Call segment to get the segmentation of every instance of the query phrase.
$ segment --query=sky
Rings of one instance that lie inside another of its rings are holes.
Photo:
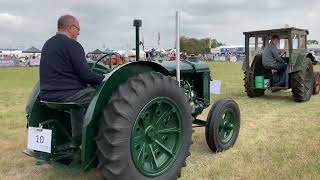
[[[124,50],[133,48],[135,44],[135,29],[133,26],[133,19],[142,19],[141,36],[144,39],[145,47],[157,47],[158,31],[160,34],[160,48],[174,48],[175,38],[175,12],[180,10],[181,28],[181,35],[189,37],[202,38],[210,37],[215,38],[219,41],[228,45],[233,45],[244,44],[244,39],[243,32],[248,31],[283,27],[287,24],[295,27],[309,30],[310,34],[309,39],[313,39],[320,40],[320,25],[319,21],[320,13],[320,0],[314,0],[221,0],[163,0],[159,1],[149,0],[89,0],[56,0],[52,1],[46,0],[0,0],[0,48],[11,48],[26,49],[32,46],[41,49],[46,40],[55,34],[57,30],[57,20],[61,15],[70,14],[76,17],[80,22],[81,30],[78,40],[87,52],[96,49],[108,48],[118,50]]]

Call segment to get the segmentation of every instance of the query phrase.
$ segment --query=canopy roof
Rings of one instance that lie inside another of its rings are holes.
[[[104,52],[98,49],[97,49],[93,51],[88,53],[89,54],[104,54]]]
[[[22,51],[22,53],[41,53],[41,50],[38,49],[32,46],[32,47],[26,50]]]
[[[26,50],[22,51],[22,53],[41,53],[41,50],[38,49],[32,46],[32,47]]]
[[[256,35],[260,35],[264,34],[265,36],[265,34],[269,35],[278,34],[287,34],[293,32],[293,31],[302,33],[306,35],[310,34],[309,33],[309,31],[305,29],[301,29],[293,27],[289,28],[272,29],[267,30],[253,31],[245,32],[242,34],[246,35],[250,35],[248,36],[254,35],[252,36]]]
[[[107,48],[104,50],[104,53],[111,53],[116,52],[114,50]]]

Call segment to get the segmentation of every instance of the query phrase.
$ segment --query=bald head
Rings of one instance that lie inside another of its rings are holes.
[[[57,23],[58,29],[64,29],[76,22],[77,20],[74,16],[70,15],[65,15],[61,16],[58,20],[58,25]]]
[[[73,16],[71,15],[62,15],[58,20],[57,27],[59,32],[60,31],[67,33],[69,37],[76,40],[78,35],[79,35],[80,29],[79,21]]]

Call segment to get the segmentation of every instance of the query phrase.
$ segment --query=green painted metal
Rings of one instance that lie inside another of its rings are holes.
[[[120,54],[119,54],[116,52],[112,52],[104,54],[101,58],[96,61],[89,60],[88,62],[89,64],[90,69],[91,69],[96,72],[99,73],[107,74],[108,73],[114,68],[120,65]],[[111,59],[109,65],[106,65],[102,63],[102,61],[105,57],[109,56],[110,60],[112,55],[113,57],[113,55],[117,57],[117,65],[113,65]]]
[[[176,61],[163,61],[159,64],[161,65],[167,69],[170,73],[170,75],[175,76],[176,74]],[[189,64],[187,63],[183,63],[185,62],[181,61],[180,66],[180,72],[183,73],[194,73],[193,67]]]
[[[37,81],[32,90],[28,99],[27,104],[25,110],[27,115],[29,115],[30,114],[37,99],[40,92],[40,81]]]
[[[93,70],[98,73],[108,73],[108,76],[102,84],[96,87],[96,92],[86,112],[83,133],[81,153],[81,163],[84,170],[90,169],[96,165],[96,154],[95,156],[96,146],[94,139],[96,137],[98,126],[97,122],[101,115],[101,111],[108,101],[115,89],[129,78],[139,74],[151,71],[159,72],[165,75],[170,75],[171,68],[175,68],[175,62],[172,62],[161,64],[154,63],[152,62],[141,61],[137,62],[129,63],[115,67],[114,69],[110,69],[101,63],[96,64]],[[28,125],[34,127],[39,127],[40,123],[53,119],[56,123],[48,128],[54,129],[54,141],[57,147],[54,149],[55,157],[61,158],[65,155],[62,151],[65,144],[69,143],[71,131],[70,122],[70,114],[65,112],[49,108],[39,100],[39,82],[37,82],[30,95],[26,108]],[[183,67],[185,71],[181,75],[183,81],[188,81],[191,85],[195,94],[196,99],[194,99],[196,107],[196,116],[202,112],[204,108],[209,106],[210,102],[210,94],[209,90],[210,72],[208,66],[203,63],[193,63],[197,65],[192,65],[192,63],[184,63]],[[88,63],[91,68],[95,61],[88,60]],[[195,71],[196,68],[201,66],[202,70],[198,71]],[[50,154],[50,158],[54,158]]]
[[[181,146],[183,136],[182,119],[181,113],[178,107],[174,101],[168,98],[161,97],[157,97],[146,104],[139,114],[132,129],[131,140],[131,153],[134,164],[139,171],[146,176],[153,177],[158,176],[169,169],[175,161],[179,153]]]
[[[206,100],[202,101],[204,100],[196,100],[194,101],[195,105],[195,111],[193,115],[195,117],[196,117],[202,113],[205,108],[209,106],[210,105],[206,105],[205,106],[204,101],[206,102]]]
[[[138,74],[152,71],[159,72],[165,75],[169,75],[168,71],[160,65],[156,63],[143,61],[138,61],[140,62],[135,62],[129,63],[119,66],[111,71],[108,75],[108,78],[99,86],[98,86],[95,94],[91,102],[88,107],[85,117],[84,124],[82,139],[82,145],[81,160],[83,167],[91,168],[87,166],[90,162],[91,159],[95,157],[96,147],[95,141],[93,139],[97,136],[98,122],[99,117],[100,119],[102,109],[107,103],[112,94],[117,87],[121,84],[125,82],[131,77],[138,75]]]
[[[222,115],[219,122],[219,129],[218,133],[219,135],[219,139],[222,144],[226,144],[230,141],[232,137],[234,132],[234,128],[236,127],[236,123],[235,119],[236,119],[234,112],[233,113],[232,109],[226,109]]]
[[[112,70],[109,68],[100,61],[97,64],[97,61],[95,61],[88,59],[90,60],[87,60],[89,66],[91,70],[97,73],[100,73],[105,74],[110,72]],[[106,56],[111,54],[106,54],[108,55],[104,55],[101,59]],[[116,53],[115,54],[116,56]]]
[[[210,71],[209,66],[205,63],[201,61],[197,62],[183,61],[181,61],[180,66],[180,70],[181,74],[190,73],[211,72]],[[169,71],[170,75],[175,76],[176,74],[176,61],[163,61],[159,64],[164,67]]]
[[[205,72],[210,72],[210,68],[209,68],[208,64],[202,61],[187,61],[192,64],[194,68],[196,73]]]
[[[193,102],[194,106],[193,116],[195,117],[202,113],[202,111],[210,105],[210,80],[211,80],[210,76],[210,72],[201,72],[197,73],[185,73],[181,74],[181,87],[185,89],[186,94],[192,102]]]
[[[202,92],[203,102],[204,106],[203,109],[207,108],[208,106],[209,108],[210,102],[210,83],[211,79],[210,75],[210,71],[208,72],[203,72],[202,75],[202,82],[203,88],[202,86],[202,91],[198,91],[198,92]],[[201,112],[202,114],[202,111]]]

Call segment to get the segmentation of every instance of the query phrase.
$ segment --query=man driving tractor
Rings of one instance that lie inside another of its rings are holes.
[[[58,23],[58,30],[57,34],[48,40],[43,46],[40,64],[40,94],[41,100],[51,102],[72,102],[82,105],[71,110],[72,142],[70,147],[76,147],[81,144],[81,139],[85,108],[90,102],[96,89],[91,86],[97,85],[101,83],[104,78],[104,75],[95,73],[90,70],[85,57],[85,53],[83,47],[76,41],[79,34],[80,28],[79,21],[74,17],[70,15],[64,15],[59,18]]]
[[[278,71],[280,77],[280,81],[277,83],[273,85],[276,87],[285,86],[286,82],[286,74],[287,66],[286,62],[282,59],[278,52],[278,50],[277,46],[281,45],[280,44],[280,37],[277,35],[273,35],[271,38],[271,42],[266,45],[262,53],[262,63],[265,68],[270,69],[274,69]]]

